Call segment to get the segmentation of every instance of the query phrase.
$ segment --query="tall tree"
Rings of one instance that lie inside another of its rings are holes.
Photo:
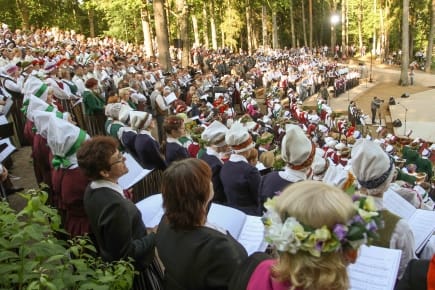
[[[245,5],[246,24],[247,41],[248,47],[248,54],[251,55],[252,53],[252,36],[253,38],[252,31],[252,22],[251,17],[252,19],[251,11],[250,0],[246,0]]]
[[[180,34],[180,37],[182,41],[182,56],[181,63],[182,67],[187,67],[190,63],[190,42],[188,30],[189,26],[189,10],[187,5],[186,0],[176,0],[177,18],[178,25]]]
[[[150,20],[147,3],[144,3],[144,4],[141,9],[141,17],[142,27],[144,39],[144,44],[146,56],[149,57],[154,56],[152,40],[151,33],[150,24]]]
[[[262,22],[262,44],[263,48],[266,48],[267,44],[267,7],[263,1],[262,6],[262,14],[261,12],[262,18],[261,16]]]
[[[312,0],[309,0],[309,47],[312,48],[313,48],[313,5]]]
[[[305,0],[302,0],[301,4],[302,9],[301,10],[302,24],[303,36],[304,42],[304,46],[307,46],[307,40],[305,20],[305,6],[304,4]]]
[[[218,46],[217,41],[217,35],[215,17],[215,5],[214,0],[211,0],[210,3],[210,24],[211,32],[212,44],[212,48],[215,50],[217,50]]]
[[[426,53],[425,70],[426,72],[430,72],[432,63],[433,45],[434,36],[435,30],[435,0],[431,0],[430,11],[431,19],[431,23],[428,38],[428,43]]]
[[[293,0],[289,0],[289,12],[290,20],[291,38],[291,43],[294,48],[296,45],[296,39],[294,23],[293,3]]]
[[[207,48],[209,48],[209,37],[208,24],[207,9],[208,3],[205,1],[201,3],[203,4],[202,8],[203,20],[202,18],[203,24],[203,32],[204,46]]]
[[[158,49],[158,58],[161,68],[165,72],[169,72],[171,69],[171,64],[169,50],[169,38],[167,21],[164,6],[164,0],[153,0],[154,17],[155,21],[155,26],[159,29],[156,29],[156,33]]]
[[[401,73],[400,77],[399,84],[403,86],[408,86],[409,84],[408,76],[409,56],[409,0],[403,0],[402,15],[402,52],[401,69]]]

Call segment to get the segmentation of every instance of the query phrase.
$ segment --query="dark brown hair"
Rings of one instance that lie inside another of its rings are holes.
[[[182,125],[184,121],[183,118],[173,115],[172,116],[168,116],[165,120],[163,125],[164,131],[167,133],[165,134],[170,134],[172,130],[178,130]]]
[[[110,170],[110,160],[111,156],[115,153],[118,148],[118,144],[117,140],[112,137],[106,136],[96,136],[84,142],[81,146],[77,152],[77,156],[78,164],[81,169],[86,176],[92,180],[97,180],[102,178],[99,171],[106,170]]]
[[[204,161],[193,158],[189,158],[173,162],[170,167],[164,171],[162,180],[165,180],[162,184],[163,206],[165,209],[165,213],[170,225],[175,229],[191,229],[202,224],[206,217],[206,206],[211,190],[211,171],[209,166]]]
[[[95,78],[91,78],[87,80],[85,84],[85,87],[89,89],[93,87],[98,84],[98,82]]]

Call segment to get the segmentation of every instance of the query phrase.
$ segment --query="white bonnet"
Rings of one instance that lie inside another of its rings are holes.
[[[119,116],[121,111],[121,109],[123,105],[120,103],[109,103],[111,104],[107,104],[105,109],[105,113],[107,117],[110,117],[114,119],[119,120]]]
[[[352,155],[352,169],[358,181],[362,187],[369,189],[375,189],[382,185],[390,175],[394,167],[393,161],[381,147],[381,146],[369,140],[359,139],[352,148],[351,157]]]
[[[136,130],[146,129],[150,126],[152,119],[152,115],[149,113],[141,111],[131,111],[130,114],[130,119],[131,127]]]
[[[122,104],[122,105],[119,112],[119,116],[118,120],[125,124],[128,124],[129,122],[129,120],[130,112],[134,110],[128,105],[124,104]]]
[[[251,136],[248,131],[248,129],[238,122],[235,122],[227,132],[226,136],[225,137],[225,142],[232,147],[232,148],[235,153],[239,153],[244,152],[254,147],[255,144],[254,144]]]
[[[325,153],[322,149],[318,148],[316,148],[316,152],[315,155],[314,160],[311,166],[313,170],[313,175],[314,173],[313,179],[315,179],[317,180],[316,176],[323,175],[326,171],[328,169],[329,163],[328,159],[324,157],[324,153]]]
[[[42,137],[47,138],[48,129],[49,123],[49,119],[51,118],[55,118],[54,114],[50,112],[40,111],[35,111],[33,115],[33,119],[34,125],[36,129],[36,132],[42,136]]]
[[[47,100],[48,90],[48,85],[42,81],[42,80],[32,75],[28,77],[28,78],[25,82],[23,88],[23,94],[26,95],[32,94],[41,99],[45,101]]]
[[[85,131],[74,125],[66,121],[55,118],[50,118],[49,121],[47,139],[47,143],[50,148],[53,155],[52,163],[54,168],[67,168],[73,165],[77,165],[76,153],[80,146],[89,136]]]
[[[202,132],[201,137],[204,141],[205,141],[210,145],[222,146],[226,145],[225,141],[225,137],[228,131],[228,129],[225,125],[220,122],[216,120],[215,120]]]
[[[282,159],[286,162],[294,167],[306,167],[310,166],[314,158],[315,152],[316,152],[314,144],[310,141],[303,131],[299,126],[291,124],[287,124],[286,127],[286,133],[282,141],[281,147],[281,151]]]

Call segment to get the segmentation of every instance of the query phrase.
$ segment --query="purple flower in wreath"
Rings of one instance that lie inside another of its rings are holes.
[[[342,224],[336,224],[333,229],[333,232],[337,238],[340,242],[344,240],[346,237],[348,230],[347,226],[346,226]]]

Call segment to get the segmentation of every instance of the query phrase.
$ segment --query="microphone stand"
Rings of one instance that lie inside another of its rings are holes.
[[[406,136],[407,119],[407,114],[408,108],[402,104],[398,102],[397,104],[401,106],[401,107],[405,109],[404,125],[404,136]]]

